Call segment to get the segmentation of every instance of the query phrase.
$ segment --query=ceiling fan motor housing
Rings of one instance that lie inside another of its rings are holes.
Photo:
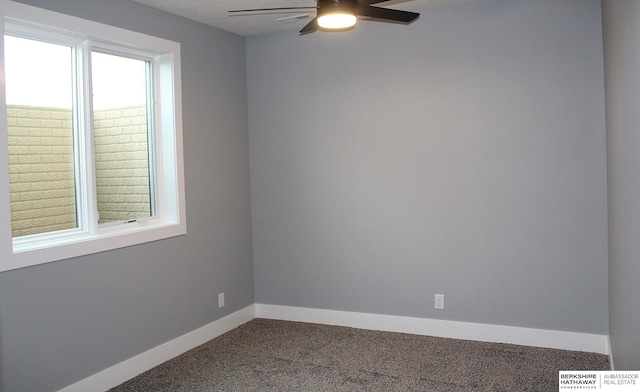
[[[357,6],[357,0],[318,0],[318,14],[320,15],[330,13],[348,13],[355,14]]]

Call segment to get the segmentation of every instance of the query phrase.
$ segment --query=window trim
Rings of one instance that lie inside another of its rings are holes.
[[[12,239],[10,203],[6,97],[4,93],[0,94],[0,126],[3,130],[0,142],[0,272],[149,242],[186,234],[183,151],[182,134],[180,44],[175,42],[75,17],[5,0],[1,0],[0,9],[3,19],[1,32],[4,37],[6,23],[17,24],[36,28],[59,39],[61,35],[69,38],[76,42],[94,42],[96,48],[108,48],[114,45],[128,53],[153,54],[153,66],[157,74],[154,80],[155,101],[154,122],[156,129],[153,140],[156,189],[157,217],[121,225],[106,225],[90,232],[76,229],[31,236],[31,240],[17,240]],[[4,92],[4,67],[0,68],[0,89]],[[0,59],[4,64],[4,43],[0,39]],[[88,181],[94,181],[91,174]]]

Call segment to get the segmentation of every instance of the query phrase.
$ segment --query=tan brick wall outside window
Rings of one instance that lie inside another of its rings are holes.
[[[71,110],[9,105],[7,110],[12,231],[13,237],[76,228],[76,213]],[[96,171],[98,192],[98,205],[101,221],[131,219],[150,215],[149,177],[148,170],[146,116],[144,107],[128,107],[99,111],[94,114],[95,124]]]
[[[150,215],[150,203],[146,108],[142,106],[102,110],[94,112],[96,173],[98,207],[100,215],[100,223],[140,218]]]

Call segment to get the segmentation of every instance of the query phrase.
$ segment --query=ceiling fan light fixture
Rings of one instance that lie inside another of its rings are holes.
[[[334,13],[330,13],[319,16],[317,20],[318,26],[320,29],[333,31],[350,29],[354,27],[356,23],[357,19],[355,14],[346,12]]]
[[[357,0],[318,0],[317,26],[320,30],[329,31],[343,31],[352,29],[355,25],[357,20],[356,14],[357,6]]]

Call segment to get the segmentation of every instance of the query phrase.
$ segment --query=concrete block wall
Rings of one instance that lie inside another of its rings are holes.
[[[99,110],[94,113],[96,173],[98,208],[100,216],[100,223],[138,218],[151,215],[150,202],[150,186],[146,107],[126,107],[113,109]]]
[[[33,107],[27,106],[8,106],[7,111],[12,229],[12,237],[76,228],[76,208],[73,153],[73,139],[71,111],[67,109]],[[127,107],[97,111],[94,115],[95,124],[96,178],[98,193],[98,206],[101,222],[134,218],[150,215],[149,176],[147,150],[147,133],[145,108]]]
[[[7,110],[12,228],[13,237],[72,228],[76,227],[75,196],[72,122],[70,110],[62,109],[21,106],[9,106]]]

